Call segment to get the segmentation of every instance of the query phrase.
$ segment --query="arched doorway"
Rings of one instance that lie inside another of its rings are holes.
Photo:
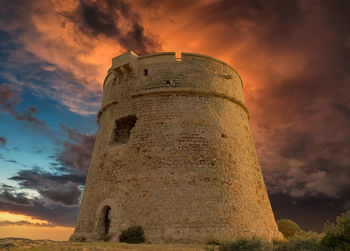
[[[117,207],[113,205],[113,201],[109,200],[104,200],[101,204],[97,209],[96,215],[96,219],[95,232],[97,237],[96,238],[100,240],[104,240],[107,238],[112,238],[114,235],[116,224],[116,210],[115,210]]]
[[[104,230],[104,234],[108,234],[109,232],[110,224],[110,220],[111,222],[110,217],[111,207],[107,206],[106,206],[103,211],[104,211],[103,220]]]

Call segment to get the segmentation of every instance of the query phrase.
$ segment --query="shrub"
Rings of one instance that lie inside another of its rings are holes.
[[[133,243],[144,243],[145,241],[144,235],[144,231],[142,227],[140,226],[132,226],[134,227],[130,227],[122,232],[119,236],[119,240],[120,242]]]
[[[276,244],[274,248],[274,251],[318,251],[322,250],[320,247],[318,240],[315,238],[311,239],[295,238],[296,239],[292,239],[287,242],[284,242]]]
[[[303,231],[303,230],[300,232],[293,238],[291,239],[299,239],[310,240],[314,240],[318,242],[320,242],[323,237],[323,235],[322,233],[320,234],[316,232],[310,231]]]
[[[277,221],[278,228],[281,233],[282,233],[284,237],[288,239],[294,237],[302,231],[298,225],[293,221],[289,219],[282,219]]]
[[[350,249],[350,211],[348,211],[337,217],[336,222],[337,223],[331,223],[327,222],[325,225],[324,230],[324,236],[321,241],[322,246],[326,248],[324,249],[338,251],[338,250],[345,251],[349,251]]]
[[[250,239],[241,239],[236,241],[230,242],[224,242],[220,244],[220,246],[219,251],[268,251],[272,250],[272,246],[266,243],[263,243],[260,239],[254,238]]]

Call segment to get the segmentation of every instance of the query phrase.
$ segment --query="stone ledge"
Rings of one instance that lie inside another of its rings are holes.
[[[248,110],[244,103],[237,99],[233,97],[227,95],[223,93],[213,92],[199,91],[199,90],[180,88],[173,89],[167,88],[158,88],[160,89],[155,89],[144,91],[142,91],[138,93],[131,94],[132,99],[133,98],[145,96],[156,95],[166,95],[170,94],[177,95],[193,95],[198,96],[215,97],[225,99],[241,107],[246,113],[249,120],[250,116],[250,115]]]

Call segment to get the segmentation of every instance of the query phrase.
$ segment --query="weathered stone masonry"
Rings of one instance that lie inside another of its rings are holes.
[[[220,60],[203,55],[191,53],[181,53],[181,60],[175,58],[175,53],[159,53],[139,57],[131,51],[114,58],[105,80],[102,107],[97,116],[99,125],[75,232],[70,239],[85,238],[89,240],[102,239],[107,232],[116,240],[121,231],[131,226],[140,226],[144,228],[147,241],[153,243],[186,242],[205,242],[211,239],[230,239],[257,236],[271,241],[282,238],[277,228],[266,190],[249,127],[249,114],[243,99],[242,82],[239,76],[233,68]]]

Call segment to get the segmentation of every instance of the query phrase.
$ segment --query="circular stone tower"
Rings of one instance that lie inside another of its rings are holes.
[[[92,240],[103,239],[106,234],[116,241],[121,232],[131,226],[140,226],[144,229],[146,240],[152,243],[168,243],[175,242],[184,243],[205,242],[211,239],[231,239],[256,236],[270,241],[283,238],[276,224],[262,176],[249,126],[249,114],[243,100],[242,82],[236,71],[224,62],[208,56],[191,53],[181,53],[181,57],[176,58],[174,53],[159,53],[139,57],[131,51],[114,58],[105,80],[102,107],[97,116],[99,125],[75,231],[70,239],[75,240],[83,239]]]

